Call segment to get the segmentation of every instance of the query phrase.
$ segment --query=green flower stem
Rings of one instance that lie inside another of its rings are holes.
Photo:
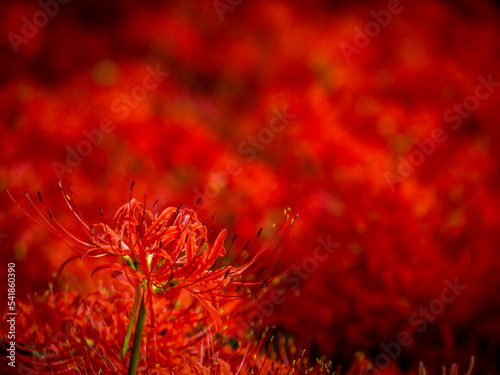
[[[137,312],[137,308],[139,304],[140,296],[140,285],[138,285],[135,289],[135,294],[132,313],[124,340],[121,352],[120,353],[120,358],[123,359],[128,349],[129,344],[132,332],[133,326],[135,322]]]
[[[141,299],[139,314],[137,320],[132,349],[130,360],[129,364],[128,375],[136,375],[139,360],[140,348],[142,337],[145,321],[146,315],[146,311],[144,303],[144,294]]]

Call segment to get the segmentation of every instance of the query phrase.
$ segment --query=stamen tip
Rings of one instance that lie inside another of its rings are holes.
[[[266,279],[261,283],[260,288],[263,288],[266,284],[268,280],[269,279]]]

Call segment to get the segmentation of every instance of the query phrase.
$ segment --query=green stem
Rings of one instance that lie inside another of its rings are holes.
[[[129,323],[120,354],[120,358],[123,359],[128,349],[129,344],[132,332],[133,326],[134,325],[137,312],[137,308],[139,304],[140,296],[140,285],[138,285],[135,289],[135,294],[132,313],[131,316]]]
[[[128,375],[136,375],[139,360],[140,348],[146,315],[146,311],[144,303],[144,294],[141,300],[138,318],[137,317],[137,322],[135,331],[131,355],[129,364]]]

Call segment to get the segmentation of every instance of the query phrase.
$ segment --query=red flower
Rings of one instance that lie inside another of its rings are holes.
[[[286,210],[286,219],[281,225],[275,228],[262,247],[252,256],[245,252],[249,242],[235,259],[230,260],[223,245],[227,232],[223,229],[212,244],[209,240],[209,229],[198,220],[195,210],[191,209],[169,207],[159,213],[146,210],[143,203],[131,198],[129,202],[118,209],[110,225],[105,222],[101,209],[102,223],[89,225],[81,215],[71,188],[66,195],[60,183],[60,189],[68,205],[88,235],[88,239],[82,240],[69,233],[48,211],[49,219],[44,217],[27,194],[27,198],[44,220],[46,229],[60,237],[72,247],[78,254],[65,262],[61,268],[70,261],[79,258],[91,258],[114,257],[112,261],[96,267],[92,273],[102,270],[113,271],[114,278],[124,273],[129,282],[136,287],[141,285],[144,289],[144,298],[152,324],[156,324],[152,298],[159,298],[169,293],[185,290],[198,300],[209,312],[215,323],[216,330],[220,331],[222,322],[219,311],[221,305],[249,294],[240,290],[244,286],[263,286],[268,280],[258,280],[257,276],[265,269],[263,265],[268,256],[278,247],[293,225],[295,219],[290,220]],[[236,265],[240,260],[244,264]]]

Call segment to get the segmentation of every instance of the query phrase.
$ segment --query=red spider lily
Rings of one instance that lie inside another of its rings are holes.
[[[295,219],[290,220],[288,215],[283,223],[274,229],[260,249],[251,258],[247,252],[248,242],[238,256],[229,264],[222,266],[228,255],[223,245],[226,235],[226,229],[220,232],[213,244],[208,241],[209,231],[198,219],[195,210],[170,207],[159,213],[154,213],[144,208],[144,204],[130,197],[130,201],[117,211],[110,225],[105,222],[101,208],[102,223],[89,225],[81,214],[71,188],[66,195],[60,183],[60,189],[68,205],[88,235],[88,240],[81,240],[70,233],[48,211],[49,219],[45,218],[27,194],[26,197],[43,219],[45,224],[39,223],[49,231],[59,236],[79,254],[67,260],[61,268],[68,262],[77,258],[98,258],[111,256],[116,258],[111,262],[98,266],[93,273],[102,270],[112,271],[115,277],[124,272],[131,285],[144,287],[144,299],[152,324],[156,325],[153,304],[153,297],[158,298],[169,292],[185,290],[197,299],[209,312],[215,323],[216,331],[220,331],[222,322],[219,311],[221,304],[245,296],[248,292],[243,293],[238,291],[243,286],[263,286],[268,280],[258,281],[256,276],[263,270],[262,266],[267,256],[276,251],[292,227]],[[240,260],[246,261],[241,265],[235,265]],[[31,219],[36,220],[18,205]],[[42,204],[41,195],[37,194]]]

